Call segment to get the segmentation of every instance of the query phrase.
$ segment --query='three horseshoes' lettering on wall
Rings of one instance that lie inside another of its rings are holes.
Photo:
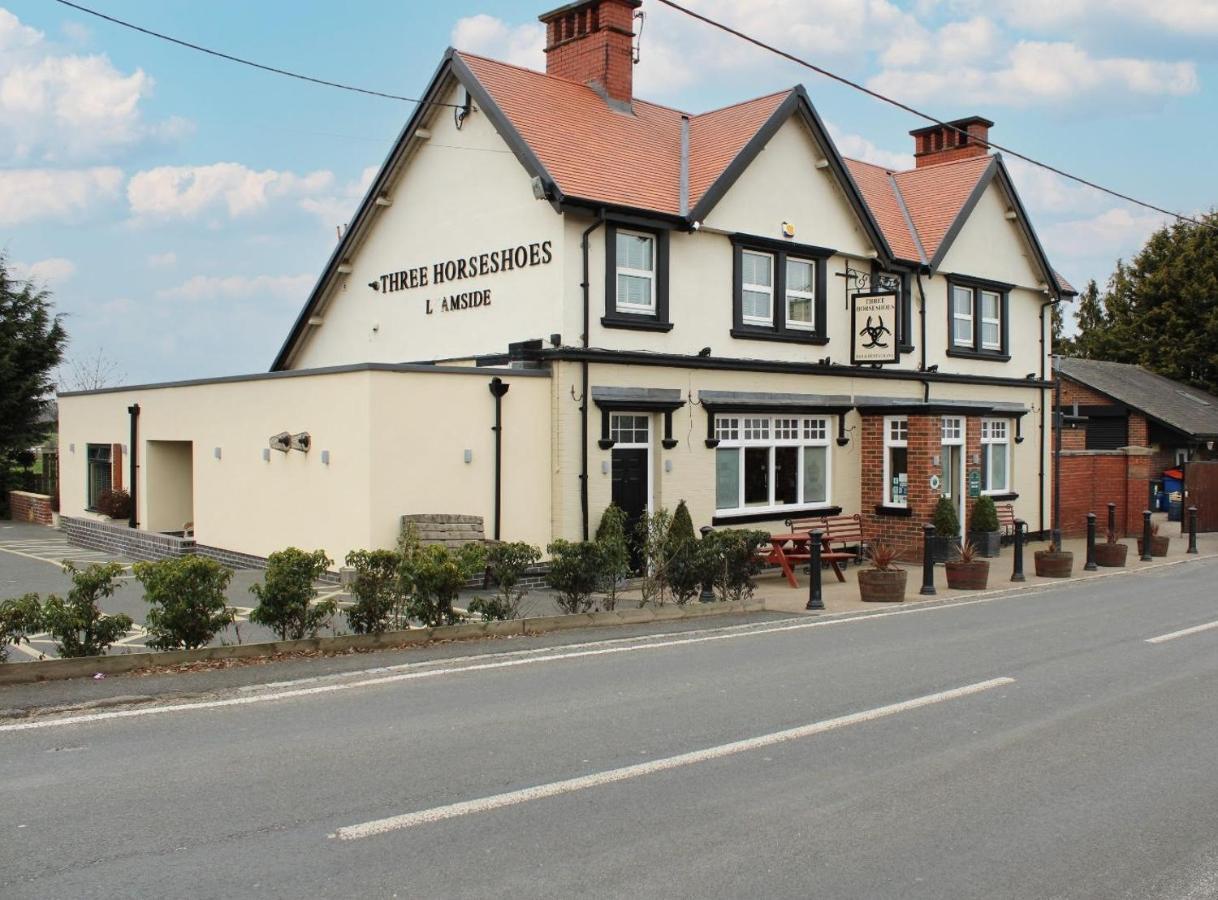
[[[553,260],[552,241],[546,240],[453,259],[381,275],[369,285],[375,290],[386,293],[444,284],[547,264]],[[491,305],[491,289],[485,288],[434,298],[428,297],[425,302],[425,312],[430,315],[437,309],[445,312],[487,306]]]

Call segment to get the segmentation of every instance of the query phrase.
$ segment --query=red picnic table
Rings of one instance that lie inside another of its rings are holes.
[[[811,555],[808,549],[809,533],[772,534],[769,539],[771,546],[770,550],[763,559],[764,563],[774,564],[780,567],[792,588],[798,587],[792,563],[810,562]],[[839,564],[840,561],[854,559],[854,554],[832,551],[830,544],[830,536],[826,533],[822,533],[821,540],[822,547],[821,560],[830,565],[839,582],[845,582],[846,578]]]

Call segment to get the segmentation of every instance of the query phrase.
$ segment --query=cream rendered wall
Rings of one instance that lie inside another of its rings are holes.
[[[1004,218],[1010,202],[996,180],[987,189],[960,231],[939,268],[940,275],[922,279],[928,295],[927,320],[928,363],[940,363],[940,370],[991,376],[1021,378],[1031,372],[1040,373],[1042,355],[1040,313],[1041,304],[1050,299],[1041,286],[1044,278],[1018,223]],[[949,338],[947,318],[948,302],[947,282],[944,275],[949,273],[980,278],[1017,285],[1009,294],[1009,362],[1003,363],[948,357],[946,353]]]
[[[500,370],[470,369],[469,373],[439,376],[375,373],[372,384],[371,461],[371,541],[374,546],[391,547],[396,542],[401,514],[451,513],[483,516],[487,538],[493,537],[494,489],[494,399],[489,390],[490,380],[498,374],[510,387],[502,402],[502,539],[526,541],[544,547],[550,539],[551,439],[551,378],[513,374]],[[464,463],[464,450],[472,450],[472,462]]]
[[[187,523],[193,522],[193,446],[190,442],[154,440],[146,442],[143,466],[144,474],[144,508],[146,512],[144,527],[152,531],[182,531]]]
[[[509,342],[546,336],[559,330],[564,245],[562,219],[548,203],[534,199],[529,176],[482,112],[474,111],[458,131],[449,108],[439,107],[426,123],[431,139],[416,141],[392,191],[392,206],[377,209],[368,235],[349,260],[354,269],[322,305],[323,325],[311,328],[291,367],[297,369],[371,361],[404,362],[504,352]],[[431,281],[434,263],[551,240],[552,263],[435,285]],[[384,274],[426,265],[429,285],[390,293],[374,291],[367,285]],[[441,296],[490,288],[491,306],[447,312],[439,310]],[[444,100],[456,102],[455,85]],[[433,314],[425,314],[427,298],[432,299]]]

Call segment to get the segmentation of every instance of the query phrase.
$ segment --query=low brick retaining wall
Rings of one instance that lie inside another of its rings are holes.
[[[134,559],[151,561],[172,557],[180,557],[195,554],[196,548],[195,539],[134,529],[124,524],[69,516],[60,516],[60,528],[73,544]]]
[[[52,498],[48,495],[22,491],[10,491],[8,495],[11,519],[15,521],[51,525],[53,521]]]

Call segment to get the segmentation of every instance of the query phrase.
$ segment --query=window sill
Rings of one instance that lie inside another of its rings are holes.
[[[798,516],[812,516],[816,515],[831,516],[840,515],[843,509],[839,506],[831,506],[817,505],[813,506],[787,507],[781,510],[752,513],[717,513],[712,519],[712,525],[722,525],[743,524],[770,521],[784,522]]]
[[[946,351],[946,355],[950,357],[990,361],[995,362],[1007,362],[1012,358],[1009,354],[996,351],[979,351],[952,347]]]
[[[825,345],[829,343],[829,338],[813,332],[789,331],[779,331],[757,327],[744,326],[731,328],[730,335],[734,338],[748,340],[773,341],[812,345]]]
[[[657,332],[668,332],[672,330],[674,323],[661,321],[652,316],[619,314],[619,315],[602,317],[600,321],[603,327],[611,328]]]
[[[879,516],[898,517],[903,517],[907,518],[912,517],[912,509],[908,506],[897,506],[881,504],[877,504],[874,509],[875,515]]]
[[[999,492],[985,492],[983,491],[981,495],[987,497],[996,502],[1010,501],[1017,500],[1020,496],[1018,492],[1007,491]]]

